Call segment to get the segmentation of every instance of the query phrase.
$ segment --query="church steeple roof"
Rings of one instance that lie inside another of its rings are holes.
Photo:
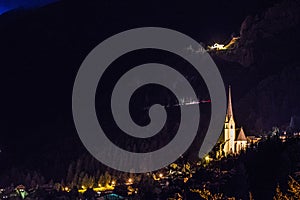
[[[241,127],[240,131],[236,140],[239,141],[247,141],[247,139],[244,132],[242,127]]]
[[[229,86],[228,96],[228,100],[227,115],[226,116],[228,120],[232,117],[233,117],[232,103],[231,98],[231,86]]]

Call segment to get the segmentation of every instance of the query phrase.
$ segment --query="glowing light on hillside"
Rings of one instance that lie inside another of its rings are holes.
[[[208,46],[209,49],[212,50],[225,50],[226,49],[223,44],[220,44],[216,43],[212,46]]]
[[[218,50],[216,51],[222,50],[226,50],[232,48],[232,47],[237,41],[240,37],[233,37],[229,43],[227,45],[216,43],[212,46],[208,46],[208,49],[211,50]]]

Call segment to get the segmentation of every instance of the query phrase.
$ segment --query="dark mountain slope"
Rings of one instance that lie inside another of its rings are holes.
[[[71,99],[73,83],[78,69],[81,63],[90,50],[106,38],[118,32],[132,28],[144,26],[161,26],[181,31],[200,41],[208,44],[228,37],[231,33],[239,31],[239,26],[247,15],[259,12],[275,1],[252,1],[244,2],[235,0],[228,3],[217,1],[210,1],[206,4],[198,1],[194,1],[189,3],[161,1],[108,1],[63,1],[38,9],[18,11],[13,11],[0,16],[0,21],[1,97],[1,144],[4,154],[11,154],[5,162],[8,166],[22,164],[34,167],[44,162],[42,158],[48,162],[52,158],[59,161],[62,166],[85,151],[78,138],[73,122],[71,108]],[[263,128],[267,129],[274,124],[280,124],[289,120],[289,115],[299,113],[297,87],[292,87],[289,93],[284,93],[285,85],[290,87],[298,78],[291,69],[296,71],[299,59],[297,55],[298,45],[299,25],[297,10],[297,1],[289,1],[282,10],[270,11],[252,18],[248,18],[242,27],[242,34],[239,47],[231,53],[213,56],[221,71],[226,85],[231,84],[233,88],[234,110],[237,122],[248,130]],[[282,95],[270,106],[270,99],[277,98],[277,91],[289,95],[287,100],[282,99]],[[266,27],[274,27],[267,32],[267,37],[258,33]],[[281,77],[283,84],[276,84],[272,77]],[[292,79],[288,78],[284,74],[296,76]],[[273,24],[273,19],[280,19],[286,17]],[[283,54],[281,59],[278,55],[282,50]],[[278,110],[273,108],[281,107],[284,101],[284,106]],[[262,99],[259,104],[254,99]],[[285,67],[290,70],[284,72]],[[264,91],[271,91],[267,95]],[[289,9],[294,10],[289,13]]]
[[[235,105],[235,110],[238,123],[250,130],[269,130],[273,126],[280,126],[289,122],[291,115],[299,115],[300,108],[299,97],[300,90],[299,81],[300,75],[299,71],[300,63],[299,55],[300,41],[300,1],[284,1],[276,5],[259,14],[252,16],[248,16],[241,25],[240,38],[234,49],[226,51],[217,52],[213,54],[214,57],[223,60],[218,66],[224,69],[227,62],[236,63],[240,63],[243,69],[239,69],[242,73],[238,73],[234,69],[230,72],[240,81],[231,83],[234,87],[248,89],[241,93],[241,100],[236,100]]]

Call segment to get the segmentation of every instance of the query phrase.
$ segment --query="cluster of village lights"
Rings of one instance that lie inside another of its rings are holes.
[[[106,186],[102,186],[101,184],[98,184],[98,188],[93,188],[93,190],[98,191],[102,190],[105,191],[103,190],[113,189],[116,185],[116,181],[114,180],[110,182],[112,183],[111,184]],[[132,178],[128,178],[126,182],[125,181],[125,185],[132,185],[134,183],[134,179]],[[82,192],[86,191],[87,187],[83,185],[82,185],[80,190],[78,191]],[[158,175],[158,179],[155,180],[163,179],[162,178],[164,177],[163,173],[159,173]],[[63,188],[64,191],[69,192],[71,191],[71,188],[70,188],[66,186],[66,187]]]

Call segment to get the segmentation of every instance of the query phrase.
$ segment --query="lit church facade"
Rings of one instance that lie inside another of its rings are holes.
[[[242,150],[246,150],[247,144],[247,139],[243,130],[243,128],[237,129],[236,128],[234,119],[233,114],[232,104],[231,97],[231,89],[229,86],[228,97],[228,104],[227,111],[224,124],[224,130],[221,136],[221,138],[223,142],[223,152],[226,156],[229,154],[239,154]]]

